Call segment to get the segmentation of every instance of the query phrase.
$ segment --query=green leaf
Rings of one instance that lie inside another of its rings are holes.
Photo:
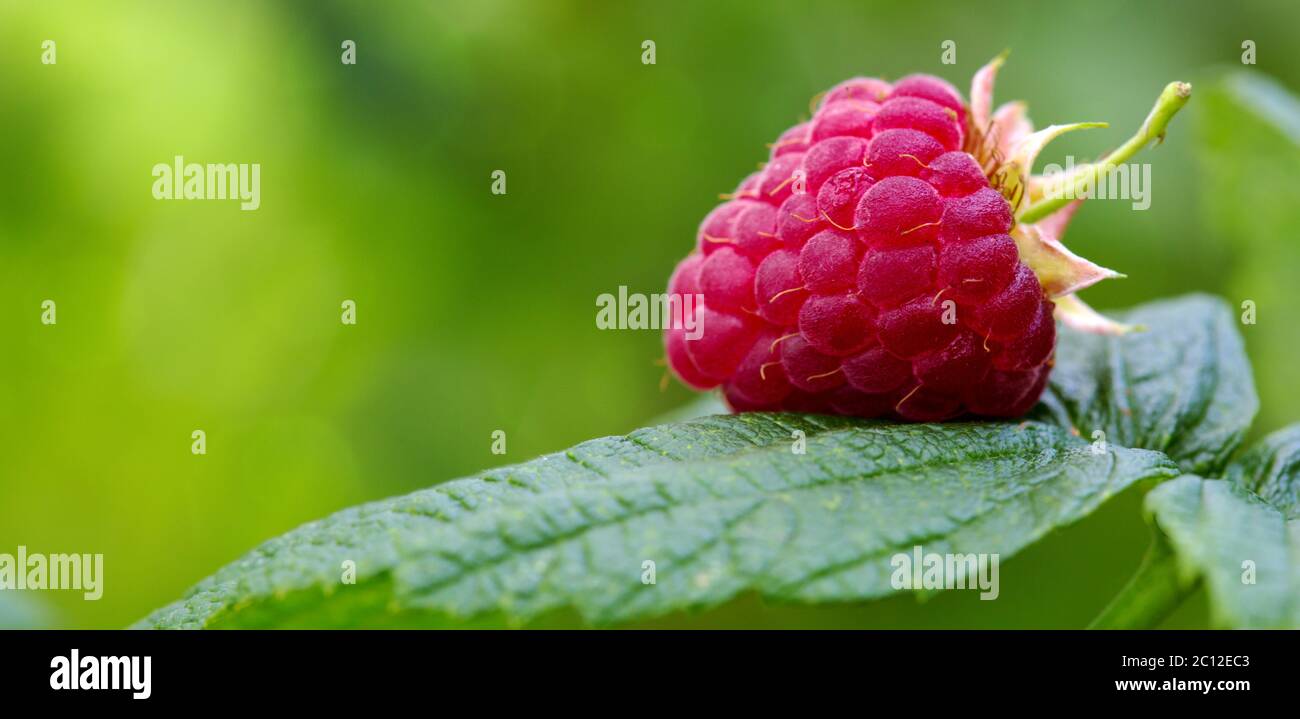
[[[1300,147],[1300,102],[1289,90],[1276,80],[1264,74],[1241,70],[1228,75],[1222,80],[1223,87],[1240,105],[1271,125],[1294,144]]]
[[[929,425],[876,424],[822,416],[750,414],[700,419],[588,442],[563,453],[339,513],[270,541],[193,588],[186,598],[141,621],[144,627],[346,626],[516,624],[565,611],[593,624],[614,623],[719,604],[747,591],[772,599],[806,602],[862,600],[892,593],[890,557],[920,544],[927,552],[997,553],[1006,558],[1055,528],[1073,522],[1134,482],[1178,474],[1172,462],[1159,453],[1109,446],[1104,451],[1058,427],[1035,422]],[[357,583],[340,583],[343,562],[356,562]],[[656,583],[642,583],[643,561],[656,562]],[[795,431],[806,435],[806,454],[792,452]]]
[[[1215,623],[1240,628],[1300,628],[1300,502],[1296,501],[1300,483],[1300,424],[1272,434],[1229,467],[1226,480],[1214,480],[1188,475],[1160,486],[1148,493],[1145,506],[1176,552],[1184,583],[1203,577],[1212,600]]]
[[[1289,520],[1300,518],[1300,425],[1293,425],[1269,435],[1242,455],[1228,468],[1225,478],[1258,496],[1280,511]]]
[[[1300,242],[1296,242],[1296,228],[1300,226],[1300,98],[1280,82],[1256,70],[1240,67],[1205,85],[1196,103],[1199,166],[1195,168],[1200,190],[1186,208],[1195,211],[1195,223],[1203,229],[1198,245],[1187,249],[1202,266],[1215,268],[1214,275],[1203,281],[1212,281],[1241,308],[1247,301],[1257,313],[1257,323],[1242,327],[1255,369],[1255,377],[1261,396],[1280,399],[1293,396],[1295,388],[1295,348],[1300,346],[1300,323],[1291,321],[1290,310],[1296,303],[1296,288],[1300,286]],[[1295,418],[1292,406],[1286,401],[1266,402],[1258,419],[1260,425],[1271,428],[1287,425]]]
[[[1217,474],[1241,442],[1258,408],[1250,367],[1237,330],[1237,318],[1225,302],[1205,295],[1191,295],[1175,299],[1146,304],[1127,312],[1109,313],[1122,321],[1145,326],[1148,330],[1117,337],[1083,334],[1063,328],[1049,387],[1035,415],[1039,420],[1054,421],[1088,438],[1100,429],[1107,440],[1124,446],[1162,451],[1187,472]]]

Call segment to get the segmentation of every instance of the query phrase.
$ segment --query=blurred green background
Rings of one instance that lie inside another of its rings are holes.
[[[1036,125],[1106,119],[1113,127],[1069,136],[1047,150],[1040,163],[1091,158],[1129,136],[1168,80],[1192,81],[1194,98],[1163,144],[1138,158],[1154,164],[1151,209],[1135,213],[1127,201],[1088,202],[1066,238],[1073,250],[1130,275],[1084,294],[1099,309],[1198,290],[1258,303],[1258,325],[1243,327],[1263,401],[1254,437],[1295,419],[1300,283],[1300,113],[1291,94],[1300,84],[1295,35],[1300,7],[1285,1],[1231,9],[1218,2],[972,3],[543,2],[459,1],[12,2],[0,2],[0,319],[0,551],[104,553],[105,595],[94,603],[69,590],[3,598],[5,622],[74,627],[122,627],[262,541],[332,511],[633,428],[690,398],[679,385],[661,392],[658,333],[595,329],[595,297],[605,291],[659,292],[705,213],[767,154],[764,145],[806,114],[811,96],[852,75],[940,74],[965,90],[974,71],[1003,48],[1013,50],[999,80],[998,100],[1027,99]],[[1086,623],[1132,572],[1148,540],[1133,491],[1004,565],[1000,602],[953,594],[919,605],[908,597],[854,607],[768,607],[748,598],[707,614],[665,618],[652,626],[1073,626]],[[162,202],[151,199],[151,167],[182,153],[190,162],[261,162],[262,209],[242,213],[233,202]],[[1205,623],[1200,596],[1170,620],[1170,627]],[[208,455],[190,455],[192,430],[207,431]],[[58,302],[58,325],[40,324],[42,300]],[[339,323],[342,300],[356,300],[358,324]],[[491,172],[507,172],[508,195],[490,194]],[[357,65],[340,64],[342,40],[357,42]],[[1241,65],[1242,41],[1256,42],[1258,66]],[[40,64],[41,43],[57,41],[57,65]],[[489,452],[495,429],[508,433],[508,455]],[[957,42],[957,65],[940,64],[942,41]],[[643,40],[657,42],[657,65],[641,64]]]

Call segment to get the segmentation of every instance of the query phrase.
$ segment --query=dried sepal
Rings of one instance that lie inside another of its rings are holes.
[[[1089,306],[1072,293],[1053,299],[1055,306],[1054,314],[1057,319],[1070,328],[1080,331],[1100,335],[1119,336],[1133,332],[1146,330],[1144,326],[1121,323],[1106,317]]]
[[[1074,293],[1105,279],[1125,277],[1120,273],[1101,266],[1077,255],[1066,247],[1059,239],[1070,217],[1079,205],[1078,201],[1035,224],[1027,225],[1022,223],[1015,226],[1011,234],[1016,243],[1021,260],[1033,270],[1045,292],[1051,299]]]

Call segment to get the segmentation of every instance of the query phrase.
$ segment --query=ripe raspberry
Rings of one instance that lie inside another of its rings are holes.
[[[976,75],[971,106],[945,80],[913,74],[892,85],[870,77],[847,80],[825,94],[812,119],[781,133],[763,170],[750,176],[700,223],[696,250],[680,263],[669,284],[670,293],[702,293],[704,303],[695,311],[704,331],[697,338],[677,327],[664,332],[669,365],[681,380],[694,388],[720,387],[735,411],[784,410],[937,421],[968,413],[992,417],[1020,416],[1036,403],[1047,382],[1056,339],[1053,297],[1070,297],[1071,306],[1087,308],[1070,294],[1113,273],[1070,254],[1057,240],[1073,207],[1031,224],[1017,225],[1008,196],[1020,202],[1037,148],[1063,130],[1057,125],[1032,137],[1018,106],[990,113],[992,83],[1000,58]],[[1119,328],[1095,314],[1087,318],[1093,327]],[[1019,147],[1001,146],[1009,138],[1026,141]]]

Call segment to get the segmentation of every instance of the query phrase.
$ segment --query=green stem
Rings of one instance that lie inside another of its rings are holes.
[[[1198,582],[1187,584],[1180,579],[1176,558],[1165,537],[1156,535],[1137,571],[1127,584],[1103,611],[1090,625],[1088,629],[1145,629],[1154,627],[1180,605],[1195,588]]]
[[[1190,100],[1191,84],[1183,82],[1172,82],[1165,87],[1152,110],[1136,134],[1102,160],[1078,168],[1069,176],[1060,180],[1059,187],[1072,186],[1075,192],[1054,192],[1052,197],[1043,199],[1025,209],[1019,216],[1018,221],[1024,223],[1036,222],[1068,204],[1071,198],[1081,195],[1087,187],[1093,184],[1101,174],[1126,161],[1154,140],[1162,140],[1171,118]]]

